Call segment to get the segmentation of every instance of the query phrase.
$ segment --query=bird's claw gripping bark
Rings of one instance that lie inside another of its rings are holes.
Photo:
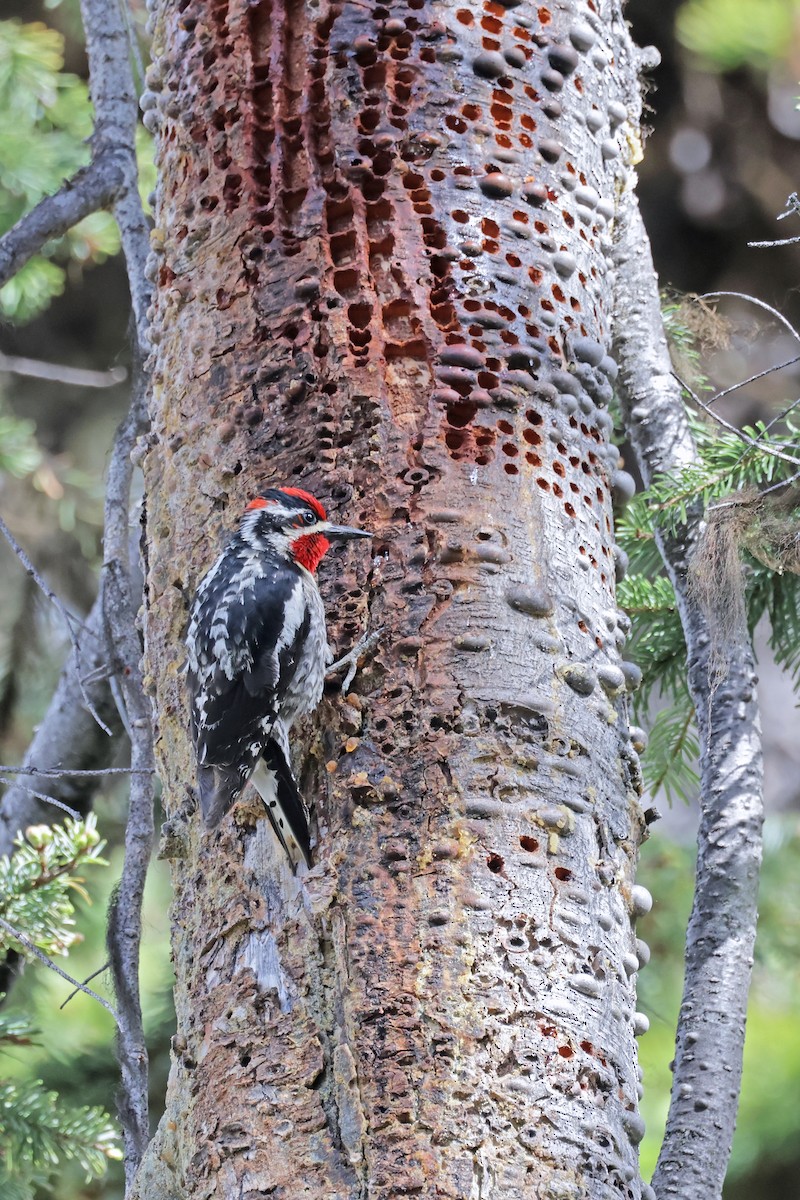
[[[329,666],[325,675],[329,676],[336,673],[346,665],[348,666],[341,688],[341,694],[346,695],[358,669],[359,663],[378,642],[385,629],[381,626],[369,634],[364,636],[350,651]]]

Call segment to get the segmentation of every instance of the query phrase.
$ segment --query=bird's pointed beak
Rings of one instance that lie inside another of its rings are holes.
[[[336,538],[345,539],[371,537],[371,532],[353,527],[332,525],[328,525],[324,532],[328,538]]]

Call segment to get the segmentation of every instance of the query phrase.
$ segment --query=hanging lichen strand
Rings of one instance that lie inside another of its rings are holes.
[[[175,865],[174,945],[179,1030],[167,1113],[152,1161],[182,1196],[238,1195],[499,1198],[640,1198],[635,1146],[641,1136],[633,1039],[646,1022],[634,1012],[637,955],[632,923],[648,900],[631,882],[642,829],[636,753],[629,740],[624,694],[638,674],[620,663],[627,623],[615,606],[611,496],[617,464],[607,406],[617,368],[608,354],[609,224],[636,138],[619,97],[635,90],[635,60],[617,0],[564,0],[551,6],[406,1],[388,6],[289,0],[183,0],[156,5],[155,58],[143,107],[159,137],[160,184],[152,266],[160,283],[154,317],[153,435],[144,463],[148,489],[149,553],[147,643]],[[309,738],[302,788],[316,803],[319,867],[303,884],[276,881],[257,807],[243,805],[212,839],[177,818],[191,784],[180,654],[188,597],[248,494],[280,481],[305,485],[348,520],[375,530],[373,564],[332,554],[321,572],[334,645],[346,649],[369,625],[386,629],[347,702],[333,697]]]

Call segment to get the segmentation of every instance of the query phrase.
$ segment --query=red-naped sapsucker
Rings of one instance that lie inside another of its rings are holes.
[[[207,828],[217,826],[251,780],[265,801],[272,827],[293,864],[310,858],[308,815],[293,774],[288,737],[293,720],[318,706],[332,655],[328,645],[324,608],[314,574],[332,539],[368,537],[367,531],[331,524],[322,505],[306,491],[291,487],[267,489],[247,506],[238,530],[198,586],[191,610],[187,641],[192,734],[196,753],[201,813]]]

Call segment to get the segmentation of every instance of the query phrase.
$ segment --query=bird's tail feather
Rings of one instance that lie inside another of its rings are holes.
[[[310,835],[307,810],[299,791],[285,748],[272,736],[267,743],[251,777],[251,781],[263,799],[273,829],[294,868],[302,861],[311,866]]]

